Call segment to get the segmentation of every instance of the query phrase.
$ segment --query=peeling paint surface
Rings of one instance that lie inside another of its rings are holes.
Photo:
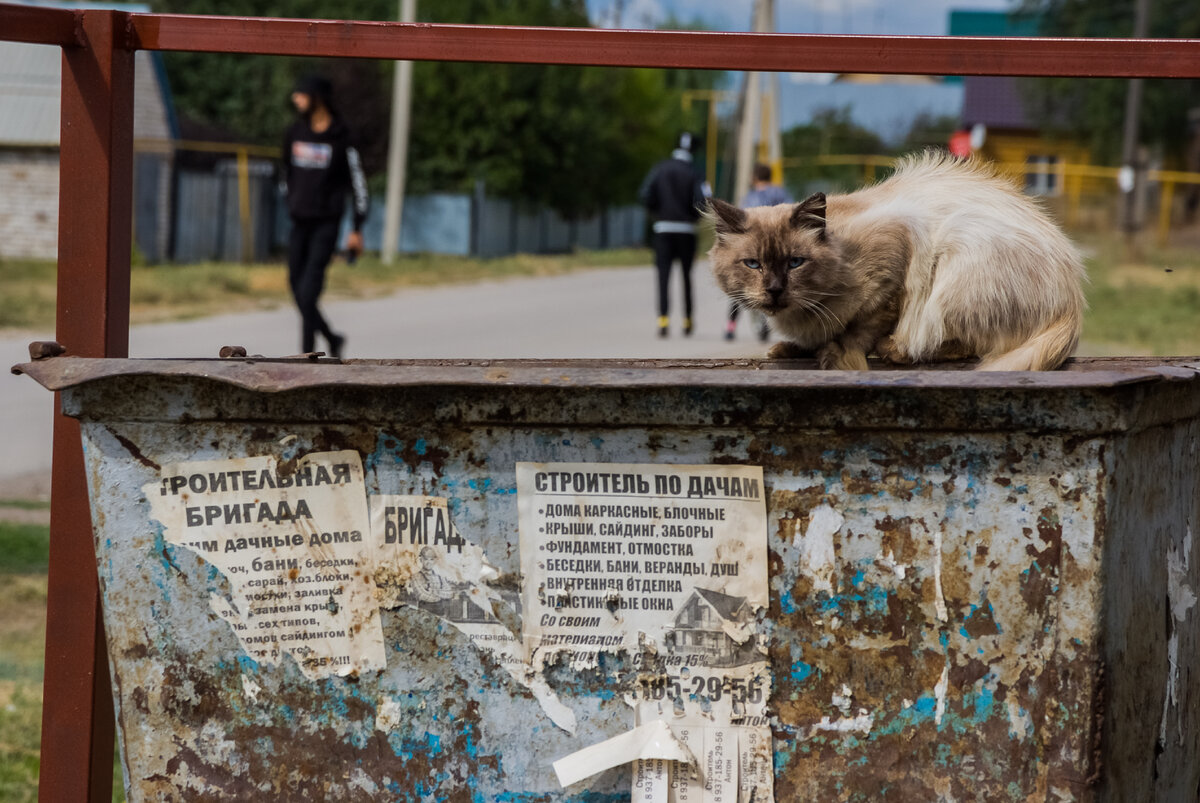
[[[459,534],[479,550],[494,574],[486,584],[502,599],[519,598],[521,586],[514,465],[523,462],[761,465],[767,497],[769,605],[762,615],[772,678],[769,705],[777,800],[1193,800],[1200,781],[1200,650],[1194,625],[1200,563],[1192,533],[1200,516],[1200,379],[1180,367],[1130,381],[1070,375],[953,380],[913,371],[911,380],[875,376],[874,385],[806,386],[795,373],[728,369],[693,378],[686,368],[606,368],[606,377],[548,385],[543,367],[525,379],[519,366],[489,365],[491,380],[419,385],[378,370],[367,383],[340,383],[366,366],[290,366],[285,389],[247,388],[233,365],[185,376],[177,364],[160,375],[140,364],[134,373],[97,376],[64,392],[64,406],[82,419],[127,790],[131,800],[239,799],[591,801],[629,800],[632,768],[622,764],[561,790],[551,761],[630,730],[628,695],[651,656],[626,651],[602,653],[592,667],[550,663],[540,677],[577,721],[574,735],[555,725],[533,692],[447,618],[406,603],[380,610],[387,666],[350,677],[309,678],[287,657],[270,666],[253,662],[208,601],[229,591],[220,572],[163,537],[141,488],[159,480],[159,466],[188,461],[269,456],[284,462],[312,452],[349,450],[361,456],[367,500],[389,496],[442,498]]]

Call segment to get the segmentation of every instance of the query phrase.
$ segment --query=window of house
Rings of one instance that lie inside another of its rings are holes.
[[[1060,178],[1058,170],[1060,160],[1058,156],[1044,155],[1029,155],[1026,160],[1028,169],[1026,175],[1025,190],[1028,194],[1039,195],[1057,195],[1060,190]]]

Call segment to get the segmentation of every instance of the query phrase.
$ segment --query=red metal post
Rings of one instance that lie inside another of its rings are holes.
[[[77,11],[83,46],[63,48],[62,74],[57,338],[72,355],[121,358],[128,355],[129,271],[131,249],[134,53],[123,47],[127,15],[121,11]],[[84,464],[78,422],[60,415],[54,429],[50,560],[39,798],[54,801],[107,801],[111,799],[114,718]]]

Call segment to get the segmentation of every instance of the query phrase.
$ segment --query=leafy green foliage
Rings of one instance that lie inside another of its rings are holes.
[[[884,144],[879,136],[853,122],[849,107],[827,109],[817,112],[809,124],[794,127],[783,134],[783,148],[786,153],[821,155],[846,154],[876,154],[884,151]]]
[[[782,149],[785,154],[794,154],[804,160],[820,156],[853,155],[872,155],[884,153],[886,149],[882,139],[873,132],[853,122],[849,107],[827,109],[817,112],[810,123],[794,127],[782,133]],[[804,195],[810,188],[826,190],[847,191],[857,188],[864,180],[863,169],[855,165],[819,165],[804,161],[800,166],[786,171],[785,180],[790,190],[798,197]]]
[[[666,156],[676,132],[685,125],[679,94],[667,86],[688,87],[688,79],[675,71],[509,64],[475,64],[433,62],[414,65],[414,81],[411,186],[415,192],[443,189],[469,190],[481,179],[490,194],[532,204],[544,204],[573,219],[604,206],[632,200],[643,175],[656,160]],[[431,22],[587,27],[586,7],[578,0],[528,0],[520,4],[495,0],[446,0],[421,7]]]
[[[949,141],[951,135],[961,127],[958,115],[935,116],[923,111],[913,121],[906,136],[895,150],[898,155],[933,147],[945,147]]]
[[[410,192],[469,191],[482,179],[489,194],[533,205],[546,205],[573,219],[610,204],[632,201],[640,181],[653,162],[666,156],[679,129],[701,126],[703,108],[696,104],[690,117],[682,111],[681,91],[712,86],[720,73],[531,65],[422,62],[415,64],[409,174]],[[188,116],[246,141],[276,145],[291,115],[287,100],[296,77],[307,72],[323,72],[334,85],[336,106],[357,134],[368,176],[385,170],[393,72],[392,63],[361,60],[322,60],[224,54],[168,53],[165,57],[177,109]],[[418,4],[420,21],[467,24],[587,27],[589,22],[584,0],[441,0]],[[379,20],[394,19],[396,2],[387,0],[245,0],[235,12],[255,16]],[[215,0],[151,0],[155,11],[201,14],[229,14],[228,4]]]
[[[283,130],[292,113],[288,99],[297,77],[308,72],[322,72],[333,82],[339,107],[363,141],[364,161],[369,170],[382,168],[384,161],[378,153],[385,154],[390,64],[348,59],[310,59],[234,54],[175,52],[163,54],[177,111],[204,124],[226,131],[243,141],[276,146],[281,141]],[[293,18],[385,20],[394,18],[396,3],[392,0],[244,0],[232,10],[229,3],[218,0],[151,0],[151,7],[156,12],[210,15],[238,15]]]
[[[1045,124],[1071,134],[1089,143],[1098,162],[1115,163],[1120,157],[1127,80],[1113,79],[1042,78],[1031,80],[1031,100]],[[1126,0],[1025,0],[1021,13],[1039,15],[1041,35],[1081,37],[1127,37],[1132,35],[1135,4]],[[1153,79],[1145,81],[1140,126],[1140,140],[1145,144],[1162,146],[1168,154],[1179,156],[1184,149],[1188,135],[1187,111],[1196,105],[1200,81],[1179,79]],[[1153,38],[1194,38],[1200,35],[1200,6],[1190,0],[1155,0],[1151,7],[1148,35]]]

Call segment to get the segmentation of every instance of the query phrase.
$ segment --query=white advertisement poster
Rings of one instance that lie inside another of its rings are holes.
[[[518,504],[523,575],[524,639],[534,665],[561,651],[585,665],[601,650],[653,655],[654,672],[644,672],[633,700],[637,728],[662,720],[693,760],[667,761],[632,753],[634,799],[728,803],[772,799],[771,737],[765,713],[771,681],[757,618],[768,602],[765,498],[761,467],[728,465],[674,466],[651,464],[517,463]]]
[[[270,456],[179,463],[162,467],[160,481],[144,487],[153,518],[162,524],[166,543],[191,550],[221,571],[229,584],[228,596],[213,594],[211,608],[232,627],[248,656],[261,664],[275,665],[285,653],[292,656],[306,677],[345,676],[386,667],[386,660],[373,578],[374,568],[362,465],[357,451],[313,453],[283,466]]]

